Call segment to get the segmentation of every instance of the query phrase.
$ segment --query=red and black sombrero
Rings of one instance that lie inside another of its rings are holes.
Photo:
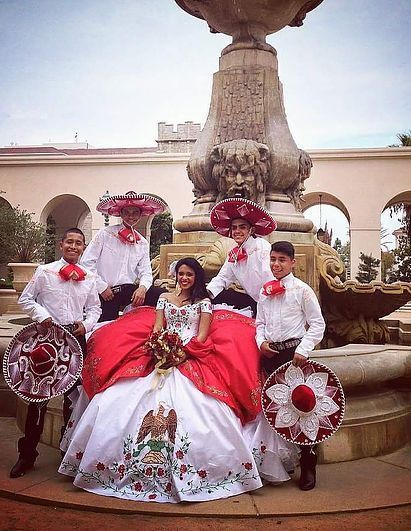
[[[18,332],[10,342],[3,358],[3,371],[5,380],[10,387],[19,397],[29,402],[41,402],[61,395],[73,387],[80,376],[83,364],[83,355],[79,344],[75,337],[61,326],[53,323],[52,327],[48,328],[42,327],[37,323],[31,323]]]
[[[277,224],[276,222],[266,209],[251,200],[233,197],[221,201],[214,205],[210,213],[210,221],[215,231],[224,236],[230,236],[231,221],[238,218],[245,218],[255,229],[255,234],[259,236],[265,236],[276,230]]]
[[[141,212],[141,216],[148,216],[163,213],[167,208],[166,203],[156,196],[149,194],[138,194],[134,191],[130,191],[125,194],[109,196],[103,200],[98,204],[96,209],[103,214],[113,216],[120,217],[121,209],[127,207],[138,207]]]
[[[283,365],[270,375],[264,385],[262,393],[262,409],[269,424],[278,434],[286,440],[301,445],[314,445],[327,439],[337,431],[343,419],[345,407],[345,398],[341,384],[337,376],[326,365],[308,359],[306,364],[302,368],[294,366],[290,361]]]

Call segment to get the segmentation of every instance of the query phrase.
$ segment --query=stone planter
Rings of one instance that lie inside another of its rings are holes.
[[[9,306],[12,305],[16,305],[17,303],[17,295],[15,290],[13,289],[0,289],[0,315],[3,315],[7,311]]]
[[[19,297],[24,288],[31,279],[33,275],[35,270],[39,264],[37,263],[9,263],[8,266],[12,269],[13,273],[13,286],[16,291]]]

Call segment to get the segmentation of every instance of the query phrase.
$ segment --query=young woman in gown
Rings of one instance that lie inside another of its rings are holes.
[[[83,396],[77,404],[62,443],[65,452],[59,471],[73,477],[76,486],[94,493],[134,500],[163,502],[204,501],[227,497],[262,487],[262,480],[281,482],[289,479],[288,472],[298,461],[296,448],[276,435],[262,417],[260,402],[261,385],[259,352],[255,344],[254,320],[231,311],[218,311],[213,314],[204,281],[204,271],[194,258],[184,258],[176,264],[177,292],[163,294],[159,299],[156,311],[148,307],[138,308],[95,332],[88,343],[88,355],[83,372],[83,384],[90,401]],[[164,327],[179,334],[184,346],[185,360],[161,374],[154,366],[155,362],[144,346],[152,330],[159,331]]]

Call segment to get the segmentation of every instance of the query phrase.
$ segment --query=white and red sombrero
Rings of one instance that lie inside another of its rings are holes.
[[[314,445],[327,439],[337,431],[343,419],[345,407],[345,399],[342,387],[338,378],[327,366],[312,360],[308,360],[302,368],[294,366],[291,362],[284,364],[271,374],[265,383],[262,393],[262,406],[265,417],[272,428],[282,437],[286,440],[301,445]]]
[[[3,371],[5,380],[12,390],[25,401],[32,402],[41,402],[60,395],[72,388],[80,376],[83,364],[83,355],[79,344],[75,337],[61,326],[53,323],[51,328],[45,328],[36,323],[31,323],[18,332],[10,342],[3,358]]]
[[[277,224],[276,222],[266,209],[251,200],[233,197],[225,199],[215,204],[210,213],[210,221],[215,231],[224,236],[230,236],[231,221],[238,218],[245,218],[255,229],[255,234],[261,236],[265,236],[276,230]]]
[[[130,191],[125,194],[109,196],[103,200],[98,204],[96,209],[103,214],[119,217],[121,209],[127,207],[138,207],[141,212],[141,216],[148,216],[162,213],[167,209],[167,205],[159,197],[149,194],[138,194],[134,191]]]

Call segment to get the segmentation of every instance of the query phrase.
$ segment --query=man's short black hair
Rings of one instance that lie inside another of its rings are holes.
[[[287,241],[278,241],[274,243],[273,243],[271,247],[271,251],[281,253],[286,255],[292,259],[294,259],[295,255],[295,249],[292,243],[291,243]]]
[[[85,236],[84,234],[79,228],[76,227],[72,228],[66,229],[61,238],[61,242],[62,241],[66,238],[69,233],[74,233],[79,234],[82,236],[84,244],[85,244]]]

